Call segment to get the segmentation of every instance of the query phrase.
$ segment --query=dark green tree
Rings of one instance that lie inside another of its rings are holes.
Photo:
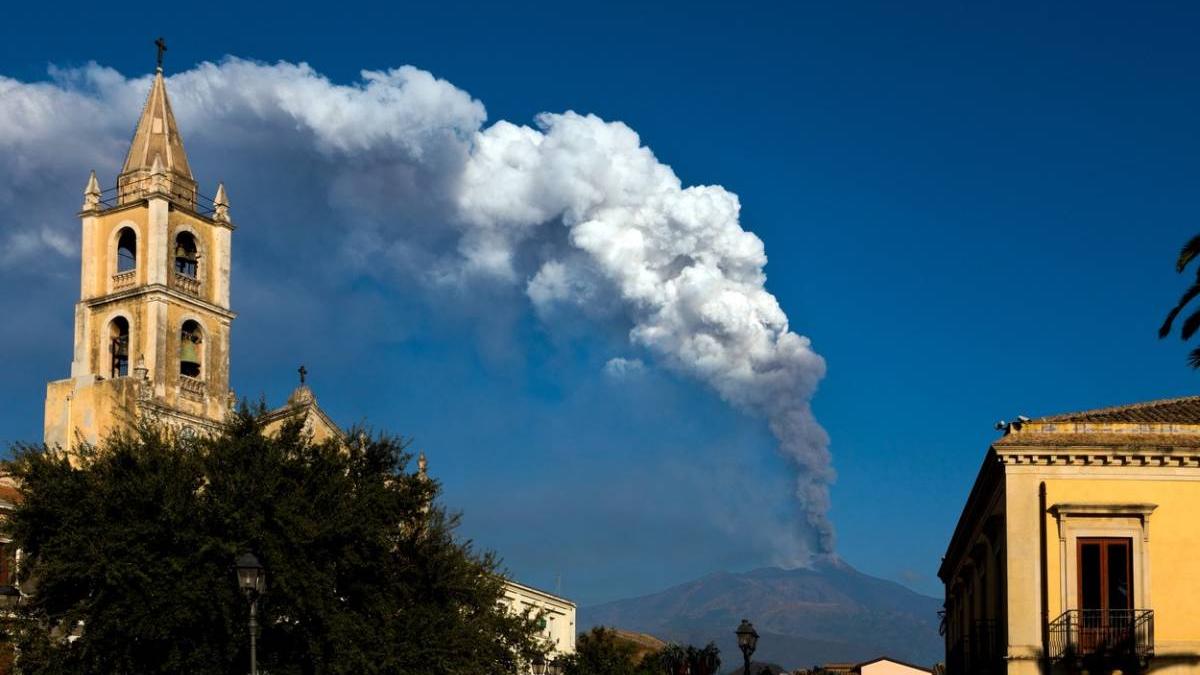
[[[559,661],[564,675],[632,675],[635,667],[636,647],[630,642],[620,639],[615,631],[602,627],[597,627],[578,636],[574,653],[561,657]]]
[[[623,638],[612,628],[596,627],[578,636],[575,652],[561,657],[557,661],[564,675],[667,675],[666,664],[662,651],[645,654],[644,649],[633,642]]]
[[[689,668],[688,675],[716,675],[721,663],[719,650],[714,642],[709,642],[702,650],[688,645],[686,651],[686,658]]]
[[[62,450],[30,446],[16,447],[9,469],[21,484],[24,500],[12,516],[13,537],[26,556],[19,573],[32,594],[10,626],[20,650],[20,669],[27,674],[116,673],[244,674],[248,662],[247,603],[237,587],[230,565],[239,552],[253,551],[266,567],[267,588],[259,603],[261,670],[272,675],[342,673],[512,674],[541,651],[534,616],[512,616],[501,609],[502,583],[495,558],[455,539],[456,518],[437,506],[438,484],[409,471],[405,443],[394,437],[353,432],[346,442],[313,443],[295,424],[267,437],[259,426],[261,410],[243,406],[218,437],[188,441],[152,424],[111,438],[98,447],[78,449],[73,463]]]
[[[1170,311],[1159,330],[1159,338],[1164,338],[1171,333],[1174,322],[1182,311],[1200,294],[1200,265],[1196,270],[1196,277],[1177,303]],[[1191,262],[1200,255],[1200,234],[1189,240],[1181,249],[1176,261],[1176,273],[1183,273]],[[1200,328],[1200,309],[1192,312],[1184,321],[1180,330],[1181,338],[1186,341],[1193,337]],[[1192,368],[1200,368],[1200,348],[1196,348],[1189,353],[1188,361]]]
[[[621,637],[614,629],[597,627],[578,636],[575,653],[559,658],[565,675],[715,675],[720,666],[719,650],[712,642],[703,649],[670,644],[657,651],[646,654],[634,643]]]

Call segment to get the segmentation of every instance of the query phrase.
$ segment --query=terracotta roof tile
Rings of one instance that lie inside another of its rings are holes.
[[[1200,425],[1200,395],[1170,399],[1165,399],[1036,418],[1034,422],[1140,423],[1183,424],[1193,424]]]

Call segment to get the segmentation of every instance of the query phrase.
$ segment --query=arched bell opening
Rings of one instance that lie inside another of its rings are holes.
[[[132,228],[126,227],[121,230],[118,236],[117,245],[117,273],[127,272],[136,269],[137,261],[137,236],[135,232]]]
[[[109,324],[110,374],[112,378],[124,377],[129,374],[129,321],[123,317],[116,317]]]
[[[195,238],[190,232],[181,232],[176,236],[174,251],[174,268],[176,273],[192,279],[197,279],[199,255]]]
[[[200,379],[202,371],[203,336],[200,325],[195,321],[189,320],[183,324],[181,332],[180,359],[180,375]]]

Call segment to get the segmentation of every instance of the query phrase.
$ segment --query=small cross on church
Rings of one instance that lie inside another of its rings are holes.
[[[298,368],[298,372],[300,377],[300,384],[303,385],[306,383],[306,377],[308,372],[304,365],[302,365]]]
[[[164,39],[160,35],[154,43],[157,48],[157,67],[162,70],[163,62],[163,53],[168,50]]]

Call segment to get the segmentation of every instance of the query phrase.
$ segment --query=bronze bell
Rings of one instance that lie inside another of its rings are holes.
[[[198,344],[189,338],[185,338],[182,343],[180,359],[182,363],[186,363],[199,365],[200,361],[198,351]]]
[[[195,261],[199,258],[194,251],[190,251],[181,245],[177,245],[175,251],[175,257],[191,261]]]

